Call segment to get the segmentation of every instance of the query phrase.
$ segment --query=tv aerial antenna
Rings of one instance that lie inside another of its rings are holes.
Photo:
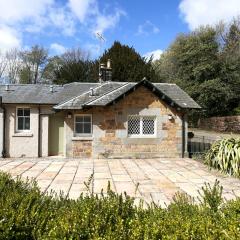
[[[101,64],[100,60],[102,51],[103,44],[104,42],[105,44],[106,40],[101,32],[96,32],[96,36],[100,43],[100,47],[99,62],[99,81],[102,82],[102,77],[101,68]]]

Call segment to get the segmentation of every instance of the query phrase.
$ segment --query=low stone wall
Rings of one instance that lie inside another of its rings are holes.
[[[203,119],[200,119],[198,123],[198,127],[202,129],[217,131],[222,132],[227,132],[240,133],[240,116],[227,116],[223,117],[215,117]]]

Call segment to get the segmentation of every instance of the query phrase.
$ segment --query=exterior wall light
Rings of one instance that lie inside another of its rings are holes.
[[[170,121],[174,119],[173,115],[172,114],[168,114],[168,118]]]
[[[67,118],[70,119],[72,118],[72,113],[70,112],[67,113]]]

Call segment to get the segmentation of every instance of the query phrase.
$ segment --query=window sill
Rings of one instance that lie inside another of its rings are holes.
[[[75,136],[71,138],[73,139],[71,140],[76,141],[86,141],[87,140],[92,141],[93,140],[93,136]]]
[[[13,134],[12,137],[33,137],[33,133],[29,132],[17,132]]]
[[[133,135],[135,136],[128,136],[128,138],[133,139],[154,139],[158,137],[155,135],[148,136],[144,135],[145,136],[141,135],[137,136],[139,135],[137,135]]]

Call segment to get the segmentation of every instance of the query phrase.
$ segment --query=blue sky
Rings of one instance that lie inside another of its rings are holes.
[[[233,17],[240,14],[240,0],[129,0],[0,0],[0,49],[3,51],[16,47],[26,49],[35,44],[40,44],[48,48],[51,55],[63,53],[66,49],[74,47],[79,47],[90,52],[92,58],[96,58],[106,48],[110,47],[115,40],[134,47],[141,55],[153,53],[156,58],[164,51],[175,38],[178,33],[190,31],[203,24],[214,24],[222,20],[226,22],[230,21]],[[101,33],[106,40],[101,49],[99,42],[96,37],[97,32]]]

